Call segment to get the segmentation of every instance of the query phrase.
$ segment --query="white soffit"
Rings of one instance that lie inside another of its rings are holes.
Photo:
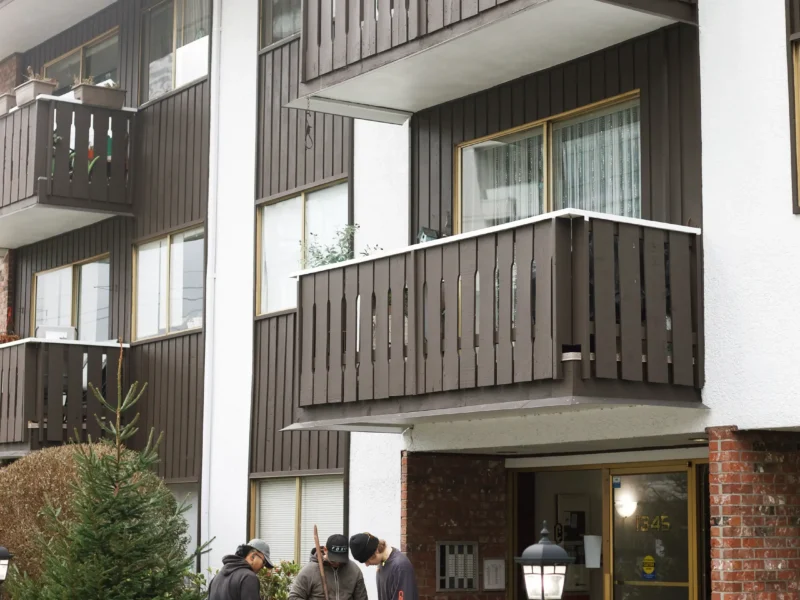
[[[36,204],[25,209],[5,215],[0,216],[0,248],[16,248],[49,238],[70,231],[84,227],[115,216],[109,213],[101,213],[55,207]]]
[[[0,60],[16,52],[24,52],[76,24],[106,7],[113,4],[113,0],[0,0]]]
[[[549,0],[405,58],[395,61],[322,90],[316,97],[413,113],[592,53],[672,24],[674,20],[594,0]],[[291,104],[298,107],[306,101],[301,98]]]

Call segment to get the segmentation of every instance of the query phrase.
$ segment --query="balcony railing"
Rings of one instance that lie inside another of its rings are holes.
[[[562,378],[564,361],[580,361],[580,377],[700,388],[703,384],[701,238],[697,229],[567,210],[474,233],[444,239],[373,258],[334,265],[300,274],[298,319],[300,406],[381,399],[558,379]]]
[[[0,346],[0,444],[30,442],[37,447],[49,443],[61,443],[73,438],[76,429],[82,441],[90,434],[94,440],[100,437],[101,430],[95,415],[104,418],[106,411],[89,390],[88,382],[98,388],[112,404],[116,402],[116,380],[120,346],[112,343],[90,343],[27,339]],[[123,358],[123,376],[126,370],[127,359]]]
[[[37,195],[40,202],[83,208],[98,208],[107,204],[107,211],[123,210],[131,203],[130,148],[135,111],[129,109],[113,110],[42,96],[34,102],[19,108],[0,118],[0,211]]]

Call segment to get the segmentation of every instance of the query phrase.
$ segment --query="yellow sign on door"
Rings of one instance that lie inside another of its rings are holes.
[[[655,579],[655,559],[649,555],[644,557],[642,561],[642,566],[643,578],[649,580]]]

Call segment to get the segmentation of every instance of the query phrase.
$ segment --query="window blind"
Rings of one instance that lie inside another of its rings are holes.
[[[302,485],[300,551],[300,559],[301,565],[307,563],[314,545],[313,528],[317,524],[321,546],[325,544],[327,539],[330,535],[343,533],[343,502],[344,498],[343,481],[342,476],[314,476],[303,478]]]
[[[260,482],[258,491],[259,499],[259,507],[256,528],[257,536],[269,544],[273,564],[277,564],[282,560],[292,561],[295,557],[296,490],[296,478],[287,478],[285,479],[268,479]]]

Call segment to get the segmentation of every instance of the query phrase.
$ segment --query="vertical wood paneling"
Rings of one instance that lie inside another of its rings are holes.
[[[281,432],[282,429],[292,424],[294,416],[292,408],[296,405],[295,366],[296,313],[288,313],[255,321],[254,341],[256,350],[254,369],[255,374],[251,426],[252,438],[250,464],[250,472],[262,474],[301,470],[332,469],[343,469],[348,459],[347,455],[340,450],[346,445],[342,442],[349,434],[342,432]]]
[[[453,192],[449,183],[453,180],[453,154],[458,141],[478,138],[637,89],[640,93],[642,165],[642,217],[701,227],[699,57],[697,28],[686,25],[676,25],[635,40],[623,43],[578,60],[518,79],[488,90],[416,113],[411,120],[412,220],[413,231],[426,226],[450,235],[455,231],[447,215],[454,214]],[[463,121],[463,133],[456,139],[453,133],[454,123]]]
[[[350,138],[353,126],[352,119],[319,114],[285,107],[286,103],[296,98],[300,75],[300,39],[259,55],[259,80],[256,188],[256,200],[274,196],[317,184],[323,180],[348,177],[350,166]]]

